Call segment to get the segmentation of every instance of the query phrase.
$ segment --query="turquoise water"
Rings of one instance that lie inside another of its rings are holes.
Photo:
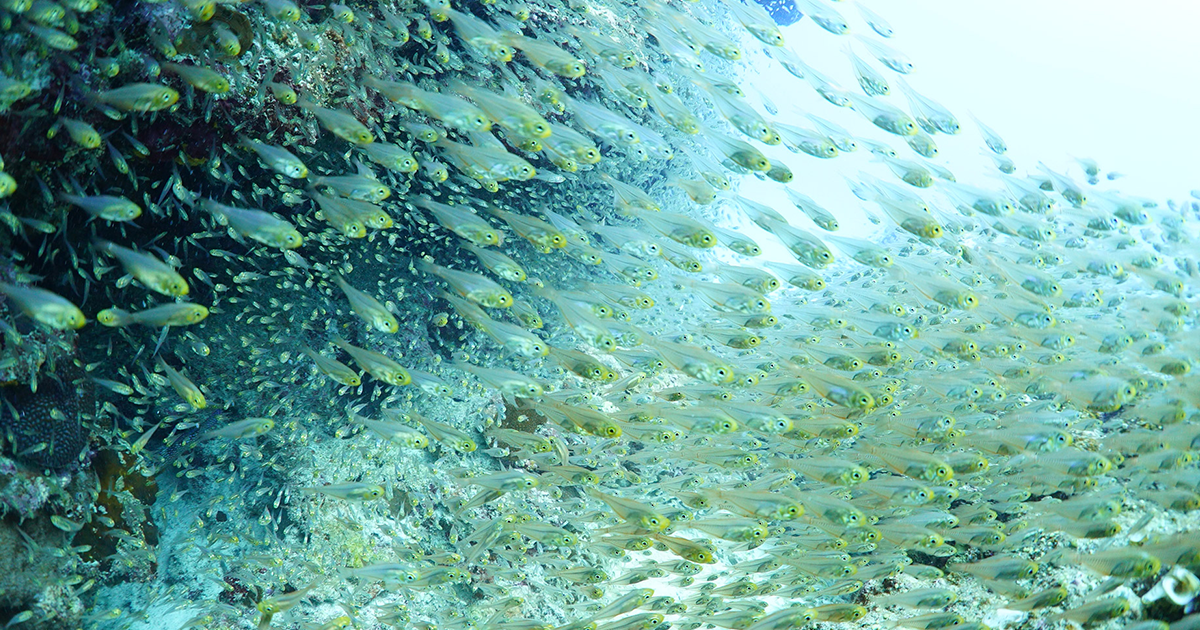
[[[0,72],[4,338],[0,359],[6,458],[0,460],[1,620],[16,628],[534,628],[791,630],[802,626],[891,628],[1194,627],[1200,486],[1195,317],[1197,202],[1071,152],[972,115],[989,109],[942,80],[924,42],[908,52],[902,27],[914,17],[815,0],[794,5],[805,16],[782,30],[757,6],[722,0],[678,4],[577,2],[290,4],[10,2],[0,7],[7,28]]]

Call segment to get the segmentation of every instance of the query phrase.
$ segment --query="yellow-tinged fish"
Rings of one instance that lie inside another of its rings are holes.
[[[297,22],[300,18],[302,14],[298,6],[291,0],[263,0],[267,14],[274,19],[283,22]]]
[[[205,433],[200,436],[201,440],[216,438],[244,439],[255,437],[268,432],[273,429],[275,424],[271,418],[253,417],[230,423],[223,427]]]
[[[187,83],[196,89],[215,94],[223,94],[229,92],[231,86],[228,79],[216,72],[208,68],[197,66],[188,66],[172,63],[163,63],[162,68],[178,75]]]
[[[519,299],[515,299],[510,311],[513,317],[523,326],[528,329],[538,329],[543,327],[543,321],[540,315],[534,307],[524,300]]]
[[[575,350],[564,348],[548,347],[548,355],[564,368],[583,378],[603,383],[610,383],[616,381],[620,377],[618,373],[586,353]]]
[[[791,252],[798,261],[813,269],[822,269],[832,264],[835,259],[834,255],[821,239],[808,232],[785,223],[767,219],[762,219],[761,225],[777,237]]]
[[[0,199],[3,199],[12,195],[17,189],[17,181],[9,174],[0,170]]]
[[[504,348],[520,356],[533,359],[545,356],[549,350],[545,342],[518,326],[505,322],[492,319],[473,302],[442,292],[439,296],[450,302],[464,319],[482,330]]]
[[[573,79],[581,77],[587,72],[584,62],[551,43],[506,31],[500,34],[501,41],[507,45],[520,50],[530,62],[554,74]]]
[[[296,102],[298,106],[314,114],[322,126],[335,135],[351,143],[362,146],[374,142],[375,138],[368,128],[364,125],[352,114],[343,110],[338,110],[321,107],[306,99],[301,99]]]
[[[303,238],[292,224],[276,217],[272,214],[260,210],[236,208],[210,200],[201,200],[201,206],[239,234],[268,246],[284,249],[296,249],[303,243]]]
[[[346,501],[357,502],[373,500],[384,498],[385,494],[384,488],[379,485],[356,482],[343,483],[301,488],[305,493],[316,494],[322,494]]]
[[[610,352],[616,348],[618,342],[604,322],[600,320],[591,308],[585,304],[562,295],[552,289],[542,288],[534,293],[553,302],[566,322],[583,340],[600,350]]]
[[[351,411],[349,417],[351,422],[362,425],[394,444],[410,448],[423,449],[429,446],[429,438],[413,427],[397,422],[383,422],[370,420]]]
[[[767,263],[767,268],[773,271],[786,282],[799,289],[810,290],[820,290],[825,287],[824,278],[815,274],[802,266],[788,263]]]
[[[648,344],[660,353],[665,361],[674,368],[692,377],[710,384],[717,385],[733,382],[734,374],[733,366],[720,358],[697,347],[672,342],[660,339],[655,339]]]
[[[458,36],[465,44],[481,53],[486,59],[503,63],[511,61],[514,53],[513,49],[504,43],[501,33],[483,20],[469,13],[460,12],[446,7],[442,11],[452,23]]]
[[[310,190],[309,195],[316,201],[321,210],[321,215],[324,219],[348,238],[355,239],[363,238],[367,235],[366,225],[362,218],[350,209],[347,199],[327,196]]]
[[[513,397],[532,398],[538,398],[544,393],[544,387],[534,379],[514,371],[497,368],[489,368],[461,362],[454,365],[473,374],[487,385]]]
[[[467,145],[440,138],[434,145],[443,150],[443,155],[458,168],[472,178],[483,180],[498,181],[514,180],[525,181],[532,179],[537,173],[535,168],[521,157],[512,154],[501,148]],[[473,142],[477,139],[473,137]]]
[[[116,108],[123,111],[147,112],[163,110],[172,106],[179,100],[179,94],[175,90],[163,85],[148,83],[134,83],[95,94],[94,99],[99,102]]]
[[[365,85],[379,91],[391,100],[415,110],[421,111],[432,117],[463,132],[479,132],[488,131],[493,123],[484,110],[459,97],[420,89],[410,83],[379,80],[373,76],[363,80]]]
[[[178,394],[196,410],[202,409],[207,406],[206,398],[197,385],[181,373],[170,366],[160,357],[156,357],[156,366],[166,374],[169,383]]]
[[[601,159],[601,153],[594,143],[582,134],[569,127],[562,125],[551,123],[552,134],[543,140],[544,149],[551,154],[565,156],[579,164],[588,165],[598,163]]]
[[[490,91],[468,85],[460,80],[454,78],[449,85],[449,89],[456,93],[472,100],[493,120],[504,129],[514,131],[525,137],[544,138],[551,135],[551,126],[537,111],[520,101],[508,96],[500,95]]]
[[[66,129],[71,140],[81,147],[87,149],[96,149],[101,146],[102,140],[98,131],[91,125],[83,121],[64,117],[59,119],[59,123]]]
[[[869,96],[862,96],[846,93],[846,97],[850,102],[853,108],[878,127],[891,133],[902,136],[911,136],[916,134],[919,128],[916,122],[904,111],[881,100],[875,99]]]
[[[351,199],[373,203],[379,203],[391,196],[391,190],[377,179],[369,169],[360,163],[357,174],[334,176],[318,176],[313,179],[313,183],[318,186],[326,186],[342,196]]]
[[[654,213],[631,209],[630,213],[648,224],[655,230],[673,240],[687,246],[704,249],[714,247],[718,241],[717,237],[712,228],[704,222],[687,216],[673,213],[661,212]]]
[[[543,413],[568,428],[573,427],[588,434],[600,437],[611,438],[620,437],[623,433],[621,425],[605,413],[586,407],[546,401],[535,403],[536,408]]]
[[[405,368],[390,358],[383,354],[351,345],[345,340],[339,337],[334,339],[333,343],[347,352],[362,369],[381,381],[397,387],[409,385],[412,381],[411,377]]]
[[[665,530],[671,523],[670,519],[658,511],[653,507],[637,501],[604,493],[594,489],[588,489],[588,494],[606,504],[623,520],[646,532],[656,533]]]
[[[95,249],[118,259],[124,270],[148,288],[159,293],[175,297],[180,297],[189,294],[189,286],[182,276],[171,266],[150,254],[123,247],[107,241],[97,240],[94,244]]]
[[[625,214],[632,214],[638,210],[658,213],[662,210],[659,203],[643,191],[629,184],[620,181],[606,173],[600,173],[599,178],[612,188],[615,203],[619,211]]]
[[[370,295],[349,285],[340,275],[335,275],[334,280],[339,289],[345,294],[354,312],[377,331],[388,333],[396,333],[399,329],[399,323],[386,306]]]
[[[467,247],[485,267],[500,277],[509,281],[524,282],[527,278],[527,274],[520,264],[506,255],[499,252],[478,247],[468,243]]]
[[[698,293],[712,306],[718,309],[749,314],[763,314],[771,311],[771,304],[761,293],[739,284],[721,284],[702,282],[682,278],[676,281],[686,287]]]
[[[719,152],[724,155],[731,161],[739,166],[754,171],[765,173],[771,169],[771,161],[757,149],[748,143],[738,139],[730,137],[713,129],[705,127],[701,129],[702,136]]]
[[[585,50],[598,57],[623,68],[631,68],[637,64],[636,50],[626,42],[611,36],[597,33],[587,28],[580,28],[569,24],[566,31],[579,40]]]
[[[282,83],[272,81],[267,83],[267,86],[276,100],[283,104],[288,105],[296,104],[298,99],[298,95],[292,87]],[[285,2],[288,0],[280,0]]]
[[[264,163],[273,170],[288,177],[303,179],[308,176],[308,169],[302,161],[286,149],[270,145],[241,136],[240,143],[245,147],[254,151]]]
[[[87,321],[81,310],[68,300],[52,292],[39,288],[18,286],[0,281],[0,291],[28,316],[50,327],[64,330],[82,328]]]
[[[456,293],[482,306],[490,308],[507,308],[512,306],[513,300],[511,293],[493,281],[483,276],[469,272],[450,269],[419,258],[414,265],[422,271],[442,278]]]
[[[359,374],[344,364],[337,360],[320,354],[308,347],[304,347],[300,350],[312,359],[320,372],[335,381],[343,385],[353,387],[361,386],[361,379]]]
[[[552,225],[540,219],[503,210],[490,204],[485,206],[485,210],[503,220],[520,236],[532,243],[543,253],[549,253],[555,249],[560,249],[566,247],[568,240],[564,234]]]
[[[60,192],[57,197],[62,201],[71,204],[84,210],[94,217],[116,222],[132,221],[142,215],[142,207],[124,197],[103,195],[83,196]]]
[[[566,102],[568,108],[585,130],[619,147],[631,147],[641,142],[640,127],[625,117],[601,106],[580,100],[568,98]]]
[[[438,442],[461,453],[469,453],[475,451],[477,446],[474,440],[466,433],[448,424],[433,420],[413,411],[403,412],[391,409],[384,409],[384,415],[395,423],[416,421]]]
[[[1061,612],[1049,615],[1048,619],[1055,621],[1068,620],[1083,626],[1090,626],[1120,617],[1128,613],[1131,608],[1129,600],[1122,596],[1092,600]]]
[[[413,204],[430,212],[441,225],[463,238],[478,246],[482,247],[500,244],[500,236],[491,225],[465,206],[452,206],[437,202],[425,196],[410,199]]]
[[[743,2],[739,0],[723,0],[722,5],[730,10],[736,20],[754,37],[768,46],[780,47],[784,46],[784,39],[774,19],[761,6],[754,2]],[[773,630],[784,630],[779,627]],[[764,630],[756,628],[755,630]]]
[[[376,142],[359,146],[371,160],[396,173],[405,174],[416,172],[419,168],[417,160],[412,153],[396,145],[383,142]]]
[[[124,327],[137,324],[153,327],[192,325],[204,320],[209,314],[208,309],[202,305],[184,302],[162,305],[133,313],[114,307],[100,311],[97,315],[97,321],[105,326],[114,327]]]

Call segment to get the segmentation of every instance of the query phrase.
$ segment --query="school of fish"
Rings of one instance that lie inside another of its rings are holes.
[[[9,338],[33,327],[73,334],[100,399],[93,446],[122,453],[160,488],[147,513],[162,533],[154,545],[107,514],[55,515],[54,526],[71,534],[101,518],[118,544],[112,556],[77,567],[87,608],[76,623],[95,628],[413,628],[427,630],[789,630],[842,627],[978,630],[1080,626],[1169,630],[1199,629],[1200,505],[1200,336],[1195,328],[1200,205],[1124,195],[1093,160],[1078,159],[1079,172],[1012,162],[1004,138],[978,120],[972,125],[909,83],[920,78],[883,16],[857,3],[795,0],[825,43],[845,53],[845,67],[814,68],[799,57],[764,8],[741,0],[511,0],[350,3],[46,0],[0,0],[6,47],[0,59],[0,119],[12,135],[0,165],[0,218],[11,234],[1,286]],[[805,163],[842,159],[855,211],[818,201],[806,186]],[[957,174],[949,136],[976,134],[996,171]],[[781,66],[794,82],[761,96],[739,86],[752,62]],[[778,111],[790,90],[817,92],[826,111]],[[738,194],[744,188],[781,190],[791,206],[774,207]],[[64,628],[35,606],[7,622]],[[118,583],[139,583],[140,594],[116,606]],[[862,115],[855,126],[832,122],[843,109]],[[767,145],[789,149],[788,164],[767,155]],[[1170,583],[1172,607],[1152,595]]]

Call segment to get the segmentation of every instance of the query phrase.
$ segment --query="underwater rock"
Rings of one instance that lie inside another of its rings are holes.
[[[788,26],[800,20],[804,15],[800,10],[794,0],[754,0],[767,11],[779,26]]]

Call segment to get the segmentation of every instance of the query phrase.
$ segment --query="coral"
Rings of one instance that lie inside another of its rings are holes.
[[[48,621],[37,627],[52,628],[73,628],[72,620],[77,621],[84,608],[78,598],[56,578],[70,574],[72,559],[50,552],[65,546],[64,534],[50,525],[46,518],[19,527],[9,521],[0,522],[0,549],[6,550],[0,556],[0,618],[5,618],[26,610],[33,610],[35,618]]]
[[[136,464],[136,458],[128,453],[120,453],[110,450],[99,452],[93,462],[93,468],[98,478],[99,492],[96,496],[96,512],[105,519],[92,518],[77,535],[75,543],[92,547],[81,556],[88,561],[101,561],[117,553],[122,541],[111,534],[121,531],[139,534],[148,546],[157,545],[158,535],[156,525],[146,515],[146,506],[153,502],[158,491],[154,478],[144,475]]]
[[[0,458],[0,504],[3,508],[0,513],[16,515],[21,521],[31,517],[46,503],[51,493],[46,478],[38,475],[30,475],[18,470],[16,465],[10,460]]]
[[[3,406],[0,410],[0,428],[4,430],[5,442],[18,459],[27,464],[47,468],[64,468],[78,462],[88,443],[88,437],[81,420],[81,395],[74,385],[56,380],[48,380],[39,384],[37,391],[24,386],[11,386],[0,389],[3,395]]]

